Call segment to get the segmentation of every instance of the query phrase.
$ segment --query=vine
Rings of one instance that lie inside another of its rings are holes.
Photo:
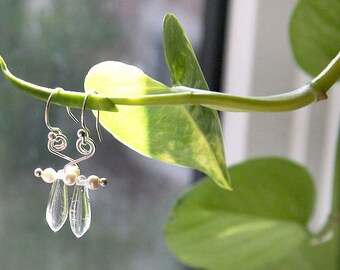
[[[295,110],[316,102],[327,98],[327,92],[340,76],[340,51],[336,56],[322,72],[314,79],[309,83],[296,90],[283,94],[261,97],[246,97],[214,92],[193,88],[181,86],[174,86],[170,88],[174,93],[133,96],[126,97],[114,96],[94,95],[89,99],[87,108],[95,110],[112,111],[117,111],[116,105],[129,105],[133,106],[140,105],[202,105],[223,111],[247,111],[270,112],[281,112]],[[0,63],[3,74],[9,81],[19,89],[35,98],[46,101],[53,89],[47,87],[39,86],[21,79],[13,75],[8,68],[3,58],[0,55]],[[57,105],[79,108],[82,106],[85,94],[73,91],[63,91],[56,94],[52,102]]]

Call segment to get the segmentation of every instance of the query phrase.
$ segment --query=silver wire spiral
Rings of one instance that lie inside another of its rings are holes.
[[[68,144],[67,143],[67,137],[63,134],[61,132],[57,132],[51,131],[48,135],[48,139],[47,146],[48,150],[53,154],[62,158],[69,161],[73,161],[73,159],[69,157],[64,154],[60,153],[61,151],[65,150]]]
[[[78,130],[77,134],[78,138],[76,142],[76,148],[79,153],[83,155],[83,157],[81,157],[75,160],[70,161],[69,163],[64,166],[64,171],[66,171],[66,168],[73,165],[90,158],[94,155],[96,146],[95,147],[95,143],[89,136],[89,130],[86,125],[85,122],[85,114],[86,104],[89,97],[94,91],[92,91],[85,96],[82,108],[81,117],[81,124],[82,128]],[[101,132],[100,132],[98,120],[99,116],[99,111],[98,114],[96,125],[97,130],[100,140],[102,139],[101,136]]]
[[[46,103],[45,110],[45,122],[46,126],[50,131],[48,135],[48,139],[47,146],[48,150],[53,154],[62,158],[69,161],[70,162],[74,160],[70,157],[69,157],[64,154],[60,153],[62,151],[66,149],[67,145],[67,138],[62,132],[60,128],[51,126],[49,119],[49,113],[51,101],[54,95],[63,90],[62,88],[56,88],[50,94]],[[69,107],[66,107],[68,113],[72,119],[76,122],[78,122],[78,121],[72,113]]]
[[[84,155],[85,157],[83,158],[87,159],[93,156],[95,152],[95,144],[94,142],[87,134],[83,129],[80,129],[78,132],[78,139],[76,142],[76,148],[80,154]]]
[[[76,148],[80,154],[84,155],[83,156],[75,160],[70,160],[70,162],[63,167],[65,171],[66,167],[74,165],[82,161],[86,160],[90,158],[94,155],[96,147],[95,146],[95,142],[88,136],[88,132],[84,129],[79,129],[77,133],[78,137],[78,138],[76,142]]]

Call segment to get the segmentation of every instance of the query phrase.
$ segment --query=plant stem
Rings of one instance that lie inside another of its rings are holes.
[[[338,131],[337,149],[336,151],[335,166],[333,182],[333,188],[332,209],[332,216],[337,217],[334,235],[335,239],[334,244],[335,254],[339,254],[340,248],[340,128]],[[339,256],[336,256],[337,259],[336,264],[339,268],[340,264],[340,260]]]
[[[340,51],[335,57],[329,64],[316,78],[312,80],[311,85],[313,88],[318,89],[321,91],[326,92],[332,85],[336,83],[336,82],[339,78],[340,70]]]
[[[94,110],[113,111],[117,111],[116,105],[189,105],[200,104],[215,109],[225,111],[249,111],[272,112],[278,112],[289,111],[304,107],[312,103],[327,98],[326,93],[329,89],[337,80],[340,76],[340,52],[323,71],[313,80],[308,84],[296,90],[283,94],[264,97],[245,97],[213,92],[197,89],[185,87],[172,87],[175,93],[151,95],[147,95],[124,97],[103,96],[99,94],[90,96],[86,107]],[[0,66],[5,77],[18,88],[24,92],[38,99],[46,101],[53,90],[53,89],[32,84],[14,76],[7,67],[5,62],[0,55]],[[52,103],[59,105],[77,108],[81,108],[86,94],[73,91],[63,91],[56,93],[53,97]]]
[[[333,185],[332,194],[332,206],[331,213],[326,223],[322,229],[316,234],[312,240],[312,244],[317,245],[326,242],[335,238],[333,247],[335,254],[339,254],[340,246],[340,128],[338,131],[338,137],[337,142],[335,159],[334,168]],[[340,266],[340,258],[338,258],[336,263]]]

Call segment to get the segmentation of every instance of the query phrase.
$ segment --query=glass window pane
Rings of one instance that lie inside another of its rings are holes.
[[[72,234],[68,220],[60,231],[55,233],[50,230],[45,220],[45,210],[51,185],[45,183],[33,175],[33,170],[37,167],[63,168],[65,161],[49,153],[46,147],[48,129],[44,125],[44,103],[34,99],[16,90],[1,77],[0,122],[0,180],[3,187],[0,191],[0,269],[182,269],[166,248],[162,233],[163,224],[175,199],[193,179],[191,170],[172,166],[143,157],[129,149],[104,132],[104,144],[97,143],[96,156],[80,165],[83,175],[95,174],[109,179],[108,187],[90,193],[92,212],[92,228],[79,240]],[[48,1],[38,0],[1,0],[0,5],[0,51],[12,72],[25,80],[50,87],[58,86],[71,90],[83,91],[83,80],[90,67],[104,60],[115,60],[138,66],[151,76],[168,84],[169,78],[162,50],[162,19],[166,12],[173,12],[182,22],[195,48],[199,49],[202,36],[203,0],[150,1],[129,0],[75,0],[71,1],[61,0]],[[74,146],[79,125],[71,121],[64,108],[51,106],[50,119],[52,125],[60,127],[69,138],[69,146],[66,153],[74,158],[78,157]],[[93,117],[88,112],[87,121],[92,136],[96,139]],[[73,110],[78,118],[79,110]],[[71,197],[73,188],[68,188]]]

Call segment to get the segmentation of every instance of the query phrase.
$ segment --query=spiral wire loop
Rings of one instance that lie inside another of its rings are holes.
[[[60,153],[62,151],[66,149],[67,145],[67,138],[62,132],[60,128],[51,126],[49,119],[49,112],[51,101],[54,95],[59,92],[64,90],[61,88],[57,88],[49,95],[45,108],[45,121],[46,127],[51,131],[48,135],[48,139],[47,146],[48,150],[53,154],[71,162],[75,160],[71,158],[64,154]],[[72,113],[68,107],[67,106],[67,111],[71,118],[76,121],[79,122]]]
[[[68,166],[71,166],[87,159],[91,158],[95,153],[95,143],[89,136],[89,130],[85,123],[85,116],[86,104],[89,97],[94,91],[92,91],[85,96],[82,108],[81,115],[81,124],[82,128],[78,130],[77,134],[78,138],[76,142],[76,148],[79,153],[83,155],[83,157],[81,157],[75,160],[70,161],[69,163],[64,166],[64,172]],[[96,127],[99,139],[102,141],[102,138],[99,126],[99,119],[97,116]],[[99,110],[98,112],[98,117],[99,115]]]

